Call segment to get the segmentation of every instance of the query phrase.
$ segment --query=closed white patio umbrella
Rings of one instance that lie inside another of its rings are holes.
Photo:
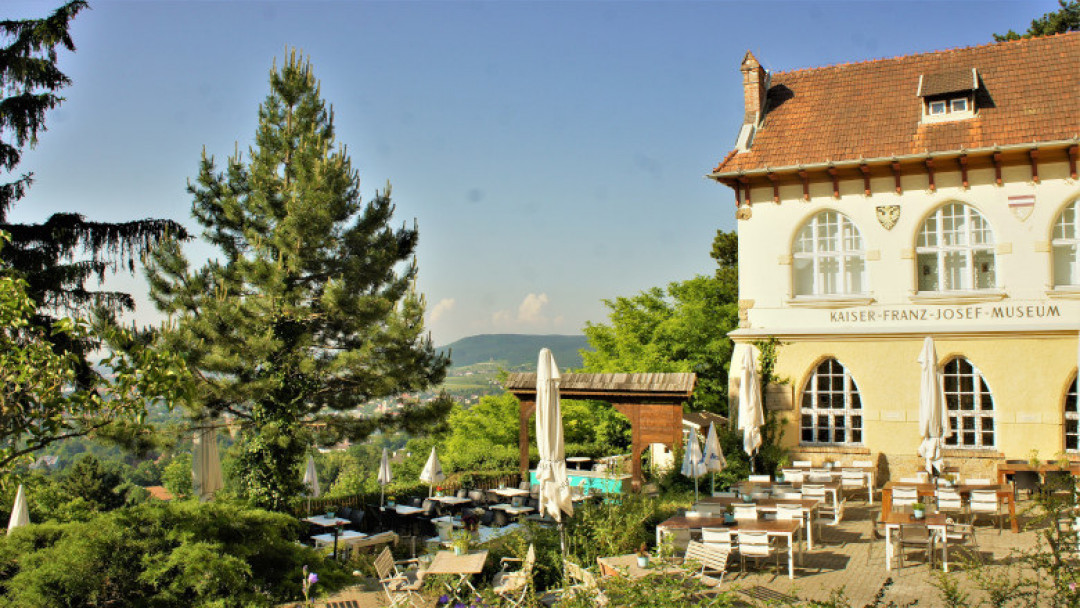
[[[715,428],[715,423],[710,423],[709,430],[705,441],[705,445],[703,457],[703,462],[707,470],[712,473],[712,491],[715,491],[715,473],[723,470],[726,465],[726,461]]]
[[[936,351],[933,339],[928,336],[924,339],[923,347],[917,359],[921,367],[920,388],[919,426],[921,442],[917,454],[924,458],[926,472],[933,476],[935,467],[938,471],[943,470],[943,452],[945,439],[952,436],[942,384],[942,377],[938,370]]]
[[[223,482],[220,459],[216,437],[216,427],[212,420],[206,419],[194,433],[192,466],[193,470],[193,494],[204,502],[212,499],[214,494],[223,487]]]
[[[385,494],[385,488],[392,480],[392,474],[389,461],[388,449],[384,447],[382,453],[377,480],[380,485],[380,506],[384,506]]]
[[[321,493],[320,483],[319,483],[316,465],[312,454],[309,454],[306,462],[305,471],[302,481],[303,484],[308,487],[308,495],[311,497],[319,497]]]
[[[574,515],[566,467],[564,439],[559,392],[560,373],[553,355],[549,349],[545,348],[540,351],[538,362],[536,390],[536,428],[539,458],[536,475],[539,486],[539,511],[541,515],[547,513],[558,522],[562,522],[562,514]]]
[[[419,477],[420,481],[429,484],[429,498],[432,494],[434,485],[443,481],[446,477],[439,461],[436,448],[433,447],[426,463]]]
[[[705,474],[708,470],[704,461],[697,435],[696,430],[691,430],[687,435],[682,463],[681,472],[684,475],[694,479],[695,489],[695,502],[697,502],[698,496],[698,481],[699,477]]]
[[[18,487],[16,496],[10,516],[7,532],[8,536],[17,527],[28,525],[30,523],[28,510],[28,506],[23,486],[21,483]]]
[[[764,425],[764,414],[760,384],[756,368],[756,363],[752,346],[743,344],[743,353],[741,362],[742,368],[740,378],[738,418],[738,427],[743,433],[743,443],[744,451],[752,458],[762,444],[762,437],[760,427]]]

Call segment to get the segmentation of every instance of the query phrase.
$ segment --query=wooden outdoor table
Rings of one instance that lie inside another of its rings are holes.
[[[649,566],[643,569],[638,565],[636,552],[612,557],[597,557],[597,563],[603,576],[624,576],[631,579],[639,579],[647,576],[685,573],[685,569],[679,566],[659,560],[654,557],[650,557]]]
[[[1006,482],[1006,476],[1021,472],[1037,472],[1042,477],[1049,472],[1068,472],[1075,476],[1080,476],[1080,463],[1075,463],[1065,466],[1049,463],[1044,463],[1034,466],[1028,463],[999,463],[997,466],[998,478],[998,483],[1004,485]]]
[[[999,502],[1005,501],[1007,504],[1011,525],[1011,530],[1015,533],[1019,533],[1018,521],[1016,517],[1016,512],[1014,494],[1011,488],[1006,485],[977,485],[962,484],[943,488],[957,491],[964,500],[969,500],[971,490],[991,490],[996,491]],[[892,512],[892,492],[894,487],[915,487],[920,498],[930,498],[935,496],[937,487],[933,483],[889,482],[882,488],[882,513]]]
[[[328,517],[324,515],[306,517],[303,521],[305,521],[324,528],[331,528],[333,531],[333,558],[337,559],[337,540],[341,532],[341,527],[352,522],[349,520],[337,517]]]
[[[752,501],[746,504],[754,504],[760,512],[775,513],[778,505],[796,505],[801,508],[804,522],[807,530],[807,546],[809,550],[814,550],[813,533],[813,528],[812,524],[815,512],[822,502],[816,499],[787,499],[769,498]],[[742,500],[737,497],[704,497],[694,506],[694,510],[699,511],[698,505],[725,507],[735,504],[742,504]]]
[[[803,526],[801,520],[737,520],[733,523],[727,523],[723,517],[694,517],[676,516],[658,524],[656,533],[658,546],[661,542],[663,531],[676,529],[699,530],[704,527],[727,529],[737,536],[740,531],[753,532],[766,532],[770,537],[783,538],[787,541],[789,558],[788,563],[789,579],[794,579],[795,549],[796,540]]]
[[[444,584],[453,596],[457,596],[462,587],[467,586],[473,593],[477,592],[469,580],[472,575],[478,574],[482,571],[488,556],[488,550],[481,550],[462,555],[457,555],[452,551],[438,551],[431,563],[424,572],[424,576],[446,574],[459,576],[456,581],[449,581]]]
[[[901,512],[882,511],[882,516],[880,522],[884,524],[886,549],[885,554],[885,570],[891,570],[893,554],[892,535],[893,530],[898,531],[901,524],[917,524],[924,525],[932,531],[938,534],[942,544],[942,563],[943,571],[948,572],[947,516],[942,513],[927,513],[923,519],[915,519],[911,513]]]
[[[530,496],[530,491],[517,488],[501,488],[488,491],[502,497],[507,498]]]

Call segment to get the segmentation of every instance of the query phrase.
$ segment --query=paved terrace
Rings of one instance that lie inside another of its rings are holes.
[[[730,565],[731,569],[720,589],[737,589],[749,605],[764,605],[771,601],[783,601],[783,596],[796,597],[800,600],[827,600],[834,589],[844,588],[850,605],[861,607],[871,603],[890,577],[894,583],[886,590],[881,606],[893,602],[902,607],[917,599],[920,607],[942,605],[938,591],[933,585],[935,574],[941,572],[939,565],[932,570],[918,556],[907,561],[904,568],[886,571],[884,567],[885,540],[873,537],[872,520],[877,517],[881,504],[868,506],[863,502],[850,503],[839,526],[822,526],[821,538],[815,542],[815,551],[804,553],[793,580],[787,579],[785,563],[776,571],[774,562],[745,574],[738,572],[738,558],[733,556]],[[1014,551],[1035,547],[1037,531],[1010,532],[1007,528],[1001,533],[984,518],[978,522],[976,537],[980,557],[1003,570]],[[369,608],[388,605],[374,580],[344,591],[317,605],[329,608]],[[963,560],[954,552],[950,552],[950,577],[961,583],[961,588],[980,596],[965,574]],[[427,606],[435,606],[436,593],[430,596]],[[1032,503],[1025,501],[1018,505],[1019,512]],[[1022,531],[1026,519],[1021,518]]]

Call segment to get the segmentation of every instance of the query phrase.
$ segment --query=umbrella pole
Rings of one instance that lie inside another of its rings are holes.
[[[380,506],[381,508],[385,506],[384,500],[385,494],[385,486],[381,484],[380,485]]]

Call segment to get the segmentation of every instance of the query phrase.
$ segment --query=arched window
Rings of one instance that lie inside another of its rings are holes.
[[[1054,225],[1052,242],[1053,252],[1053,286],[1080,286],[1080,240],[1077,228],[1080,221],[1080,198],[1064,208]]]
[[[918,285],[920,291],[946,291],[988,289],[996,287],[994,236],[990,225],[980,213],[969,205],[954,202],[945,205],[929,216],[924,223],[917,238],[916,250],[918,262]]]
[[[970,448],[986,448],[995,446],[994,404],[992,395],[981,372],[965,358],[957,357],[948,362],[943,369],[944,390],[952,434],[946,441],[946,445]]]
[[[846,367],[834,358],[828,358],[818,365],[803,391],[801,411],[801,441],[805,444],[862,444],[862,412],[860,395],[857,386]]]
[[[865,282],[865,254],[860,232],[853,222],[842,214],[835,211],[824,211],[812,217],[798,232],[793,247],[793,272],[794,294],[800,296],[848,295],[865,293],[866,289]]]
[[[1066,451],[1075,452],[1080,452],[1080,406],[1078,406],[1078,384],[1075,377],[1073,381],[1070,385],[1065,397],[1064,416],[1065,438],[1065,447]]]

